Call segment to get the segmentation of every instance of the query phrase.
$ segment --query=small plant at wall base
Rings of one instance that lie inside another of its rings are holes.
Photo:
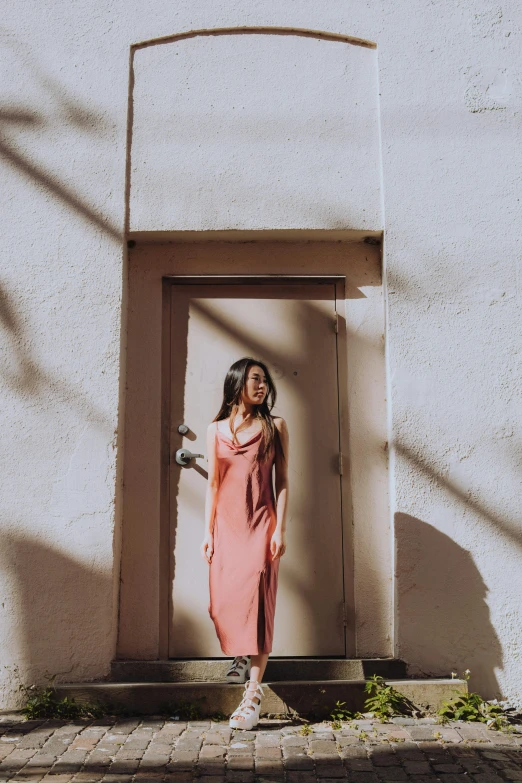
[[[47,686],[42,686],[19,684],[19,690],[25,699],[25,703],[21,711],[25,718],[29,720],[58,718],[68,720],[80,718],[99,718],[106,712],[99,704],[76,702],[74,698],[58,698],[54,682],[56,675],[47,678],[51,684]]]
[[[50,684],[46,686],[28,685],[23,681],[18,665],[11,666],[5,665],[4,668],[10,672],[17,684],[17,689],[24,702],[21,711],[25,718],[29,720],[36,719],[47,719],[58,718],[67,720],[81,718],[97,718],[107,713],[103,707],[96,703],[77,702],[67,697],[59,699],[54,683],[57,675],[44,675]]]
[[[192,702],[182,699],[175,703],[167,706],[165,711],[175,720],[199,720],[202,716],[202,707],[201,702],[205,701],[206,697],[204,695]]]
[[[341,721],[349,721],[353,719],[353,713],[347,709],[345,707],[346,702],[342,702],[338,700],[335,705],[330,714],[329,718],[332,723],[332,729],[341,729]]]
[[[414,705],[405,697],[397,691],[380,676],[375,674],[365,683],[365,690],[369,695],[365,702],[365,710],[374,714],[377,719],[384,722],[395,715],[402,714],[410,714],[416,711]]]
[[[457,698],[445,701],[437,713],[443,723],[452,720],[459,720],[473,722],[483,722],[490,728],[496,730],[508,728],[512,723],[519,722],[513,708],[505,708],[496,700],[486,701],[479,694],[474,692],[462,694],[457,691]],[[463,679],[469,680],[471,673],[468,668],[463,674]],[[457,674],[452,672],[452,678]]]

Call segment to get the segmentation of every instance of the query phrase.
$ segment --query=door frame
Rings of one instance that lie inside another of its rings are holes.
[[[346,326],[340,302],[344,303],[346,292],[346,275],[334,274],[231,275],[202,274],[198,275],[163,275],[162,280],[162,331],[161,414],[160,535],[159,587],[160,593],[159,635],[160,659],[168,659],[170,619],[172,610],[172,586],[170,582],[170,565],[172,541],[170,511],[170,462],[172,458],[171,435],[171,291],[172,285],[233,285],[250,284],[254,285],[273,284],[334,284],[336,321],[332,325],[336,336],[337,392],[340,468],[339,477],[342,553],[343,615],[345,655],[328,657],[354,658],[356,645],[355,631],[354,567],[353,517],[351,495],[348,418],[346,394],[341,394],[341,389],[347,389],[348,370],[347,365]]]
[[[161,583],[169,557],[165,524],[160,532],[160,506],[166,502],[164,473],[169,450],[163,427],[168,426],[168,412],[162,400],[162,375],[168,365],[168,351],[162,350],[163,321],[169,310],[162,301],[162,289],[173,276],[243,276],[268,277],[275,281],[283,277],[345,277],[345,302],[339,294],[339,347],[344,459],[343,507],[345,543],[353,540],[352,572],[346,555],[347,575],[354,580],[352,598],[346,590],[347,621],[356,638],[356,650],[347,649],[347,657],[377,658],[393,656],[395,625],[393,513],[393,462],[389,453],[389,360],[386,355],[386,306],[380,246],[357,241],[307,239],[306,231],[277,239],[247,236],[235,231],[212,242],[204,233],[196,240],[157,241],[143,237],[128,251],[127,323],[121,369],[124,379],[120,413],[123,430],[120,522],[114,534],[116,580],[114,620],[118,627],[115,660],[165,660],[167,635],[164,617],[168,610],[168,592]]]

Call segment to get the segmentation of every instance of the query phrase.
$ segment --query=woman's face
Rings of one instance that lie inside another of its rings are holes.
[[[249,368],[245,385],[243,392],[243,401],[248,404],[255,405],[260,405],[264,400],[268,391],[267,380],[264,372],[260,366],[254,365]]]

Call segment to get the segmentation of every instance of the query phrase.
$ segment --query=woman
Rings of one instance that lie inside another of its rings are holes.
[[[285,533],[288,496],[288,432],[284,418],[270,415],[276,399],[276,388],[265,364],[246,356],[232,364],[226,375],[221,409],[207,430],[208,478],[205,511],[205,533],[200,552],[209,564],[210,613],[223,653],[236,656],[227,674],[228,682],[244,682],[249,670],[242,701],[230,718],[230,727],[252,730],[258,723],[263,692],[261,683],[272,646],[279,560],[285,551]],[[275,495],[271,480],[275,468]]]

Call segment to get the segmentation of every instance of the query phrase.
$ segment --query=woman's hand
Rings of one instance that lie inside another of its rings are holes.
[[[213,535],[210,533],[206,533],[200,548],[200,552],[203,559],[205,559],[210,564],[212,558],[213,552]]]
[[[285,535],[281,530],[276,530],[273,534],[271,539],[270,546],[270,551],[272,555],[273,561],[280,557],[285,553],[286,549]]]

